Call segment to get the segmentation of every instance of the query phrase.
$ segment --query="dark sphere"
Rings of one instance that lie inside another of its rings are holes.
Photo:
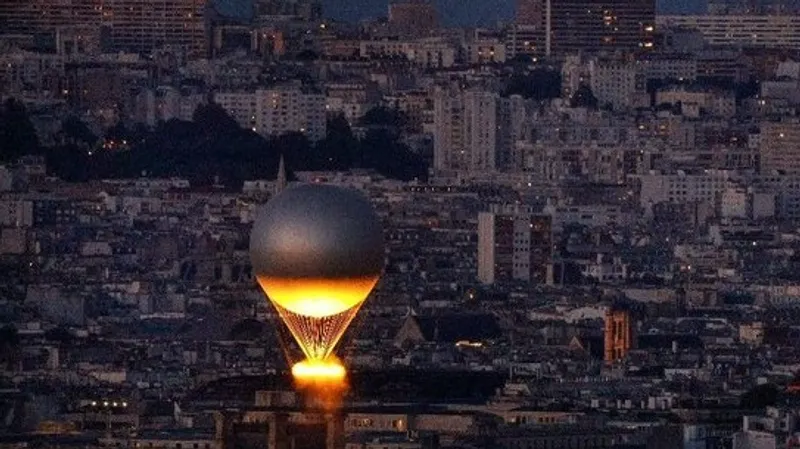
[[[250,237],[250,255],[255,275],[282,278],[339,278],[373,276],[380,275],[384,264],[384,251],[383,234],[380,222],[369,201],[357,191],[327,185],[315,184],[306,184],[286,189],[270,200],[258,211]]]

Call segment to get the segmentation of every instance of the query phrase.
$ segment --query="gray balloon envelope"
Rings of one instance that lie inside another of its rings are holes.
[[[282,278],[347,278],[380,275],[384,264],[384,251],[383,234],[380,222],[371,205],[365,197],[356,191],[328,185],[314,184],[305,184],[288,188],[269,201],[258,211],[250,237],[250,255],[255,275]]]

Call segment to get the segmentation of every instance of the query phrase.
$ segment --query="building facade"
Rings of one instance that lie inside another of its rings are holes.
[[[611,309],[606,312],[604,323],[604,362],[611,363],[624,358],[632,347],[633,337],[630,313],[623,310],[615,310]]]
[[[517,25],[509,32],[510,54],[524,53],[536,55],[560,55],[580,52],[621,51],[635,51],[651,49],[654,44],[655,18],[655,2],[651,0],[614,0],[603,3],[592,0],[563,0],[559,1],[539,0],[521,0],[517,7]]]
[[[36,35],[51,33],[70,27],[92,27],[101,30],[103,46],[112,51],[126,51],[138,53],[149,53],[155,49],[169,47],[183,50],[193,55],[203,56],[207,49],[205,22],[206,1],[201,0],[59,0],[8,0],[0,3],[0,23],[5,33]]]
[[[702,34],[707,44],[715,46],[735,46],[777,48],[800,48],[800,17],[793,15],[678,15],[674,16],[658,16],[657,21],[659,28],[679,28],[697,30]]]
[[[299,132],[304,134],[312,141],[317,141],[323,139],[326,133],[326,117],[325,113],[326,99],[324,94],[303,91],[299,86],[286,86],[270,89],[259,89],[253,92],[220,92],[215,95],[215,102],[225,109],[242,127],[249,128],[264,136],[276,136],[292,132]]]
[[[521,281],[544,284],[552,282],[552,248],[553,242],[551,217],[546,215],[482,212],[478,218],[478,279],[485,284],[493,284],[498,282]]]
[[[761,124],[760,155],[760,168],[762,174],[780,173],[794,175],[800,174],[800,121],[789,119],[778,122],[765,122]]]

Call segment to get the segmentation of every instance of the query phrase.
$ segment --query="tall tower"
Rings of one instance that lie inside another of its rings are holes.
[[[605,314],[604,333],[604,361],[607,363],[612,363],[626,357],[632,346],[633,336],[630,314],[627,310],[622,310],[610,308]]]
[[[497,169],[498,123],[498,109],[502,99],[496,93],[477,89],[470,89],[465,91],[438,89],[434,95],[434,169],[442,171],[491,171]]]
[[[581,52],[626,51],[630,52],[649,50],[653,48],[655,27],[655,0],[608,0],[604,3],[593,0],[518,0],[514,27],[510,30],[508,38],[509,55],[523,54],[534,55],[563,55]]]
[[[560,0],[551,2],[549,10],[549,23],[550,31],[548,35],[551,41],[551,51],[558,54],[573,53],[580,51],[592,52],[609,51],[640,51],[652,48],[655,22],[655,0],[612,0],[602,3],[591,0]]]

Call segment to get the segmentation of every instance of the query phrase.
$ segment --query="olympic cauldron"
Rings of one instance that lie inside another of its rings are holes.
[[[347,373],[333,353],[335,347],[378,281],[384,265],[384,246],[382,229],[378,218],[368,200],[356,191],[322,184],[305,184],[285,189],[262,207],[257,214],[250,238],[250,252],[254,273],[258,283],[307,358],[291,367],[294,379],[343,379]]]

